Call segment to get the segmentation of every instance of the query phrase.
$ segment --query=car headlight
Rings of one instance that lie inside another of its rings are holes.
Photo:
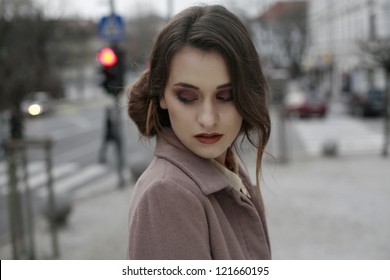
[[[28,108],[28,113],[33,116],[36,116],[42,113],[42,106],[38,104],[31,104]]]
[[[303,94],[296,92],[292,92],[286,96],[286,100],[285,102],[287,106],[291,106],[294,107],[302,105],[305,101],[305,98]]]

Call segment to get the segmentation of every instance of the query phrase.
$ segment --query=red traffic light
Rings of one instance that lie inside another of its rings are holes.
[[[117,62],[118,59],[117,56],[114,51],[110,48],[104,48],[98,53],[97,57],[100,63],[105,67],[109,67],[114,66]]]

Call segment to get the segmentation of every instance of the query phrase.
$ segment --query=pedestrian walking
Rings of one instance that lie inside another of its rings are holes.
[[[99,162],[102,163],[106,163],[106,157],[108,146],[111,142],[115,145],[117,150],[118,142],[118,140],[116,128],[116,124],[115,111],[110,107],[106,107],[104,118],[104,132],[103,139],[101,147],[99,151]]]
[[[104,121],[104,132],[103,139],[101,147],[99,151],[99,163],[105,164],[107,160],[107,150],[110,143],[114,145],[116,153],[116,161],[118,176],[118,187],[122,189],[125,185],[125,179],[123,173],[124,160],[122,144],[121,137],[118,128],[119,127],[118,122],[118,118],[119,118],[117,110],[111,107],[106,107]]]
[[[177,14],[162,30],[158,36],[150,57],[150,66],[128,90],[129,95],[128,112],[131,119],[136,123],[141,135],[149,139],[156,136],[155,158],[138,180],[132,193],[129,212],[129,231],[127,255],[129,259],[270,259],[271,253],[263,203],[259,186],[259,175],[263,153],[270,134],[270,121],[267,105],[267,87],[257,52],[243,23],[223,6],[212,5],[191,7]],[[257,178],[256,185],[251,184],[246,168],[238,155],[239,136],[247,137],[257,149]]]

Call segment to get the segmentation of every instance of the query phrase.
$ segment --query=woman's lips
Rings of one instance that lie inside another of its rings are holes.
[[[200,142],[204,144],[213,144],[217,142],[222,138],[223,134],[213,133],[207,134],[209,133],[201,133],[193,136]]]

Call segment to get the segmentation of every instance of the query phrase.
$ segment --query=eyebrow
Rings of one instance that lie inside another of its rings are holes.
[[[194,90],[199,90],[199,88],[193,85],[187,83],[181,82],[174,84],[174,86],[179,86],[187,88],[196,89]]]
[[[199,87],[195,86],[194,85],[182,82],[180,82],[173,85],[176,86],[180,86],[193,89],[198,90],[199,90]],[[223,89],[232,87],[232,84],[231,83],[227,83],[225,84],[220,85],[215,89]]]

